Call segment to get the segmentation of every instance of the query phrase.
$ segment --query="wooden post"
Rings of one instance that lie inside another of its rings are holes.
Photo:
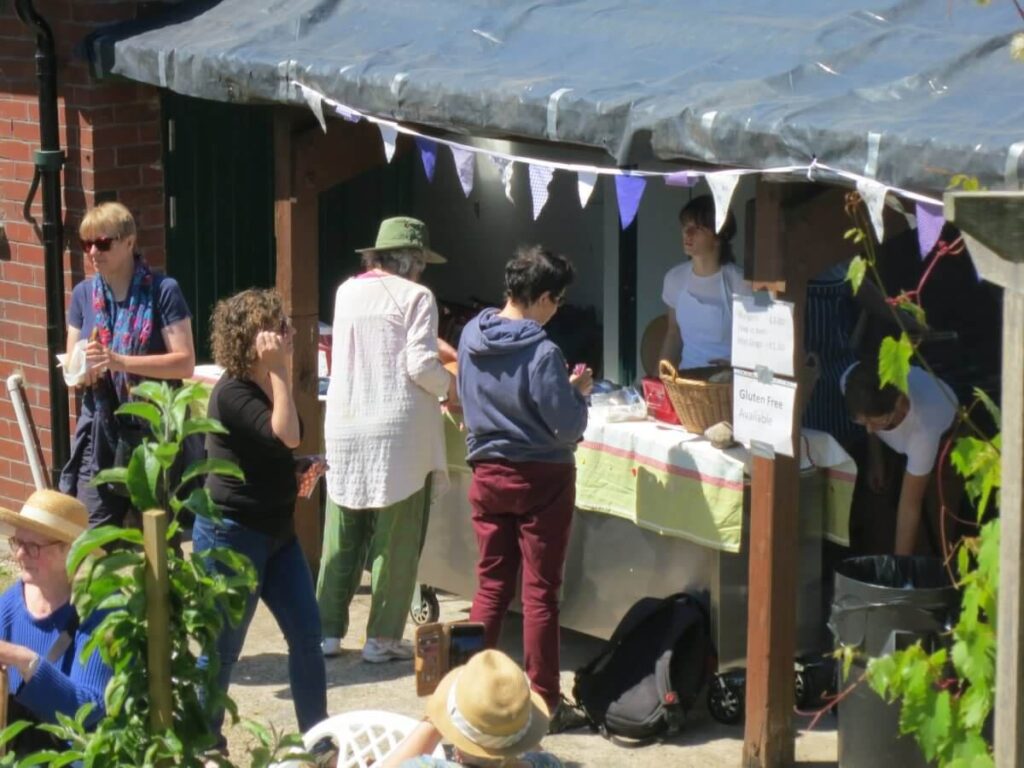
[[[145,585],[147,628],[147,658],[150,722],[153,733],[165,732],[173,726],[173,712],[170,666],[169,611],[169,584],[167,566],[167,514],[162,510],[149,510],[143,514],[143,531],[145,562]]]
[[[318,397],[317,351],[319,310],[319,193],[374,167],[386,163],[377,126],[365,121],[355,125],[338,120],[328,120],[326,134],[305,110],[291,110],[277,109],[274,122],[276,285],[296,329],[295,351],[292,363],[293,394],[304,428],[303,439],[297,454],[314,454],[322,451],[322,419]],[[321,524],[319,494],[310,499],[298,499],[295,512],[296,533],[313,574],[318,571],[321,548]]]
[[[1003,287],[1002,440],[1001,536],[1000,542],[995,719],[995,762],[998,768],[1024,766],[1024,586],[1020,568],[1024,557],[1024,395],[1024,192],[953,192],[945,195],[945,216],[961,230],[978,272],[984,278]]]
[[[795,751],[792,717],[794,702],[794,659],[796,647],[797,543],[799,490],[798,459],[782,456],[770,457],[754,454],[752,472],[748,607],[748,631],[745,734],[742,764],[747,768],[774,768],[793,764]],[[787,293],[781,297],[796,303],[795,352],[797,362],[803,359],[802,319],[804,298],[802,281],[788,269],[785,259],[784,215],[784,185],[758,182],[756,212],[756,243],[753,276],[755,282],[787,283]],[[794,445],[799,446],[798,425],[794,422]]]
[[[274,122],[276,285],[296,331],[291,367],[293,394],[303,427],[303,438],[296,454],[320,454],[322,427],[318,397],[317,351],[319,312],[318,243],[318,190],[301,175],[297,166],[292,113],[278,109]],[[321,540],[321,524],[317,493],[312,499],[298,499],[295,511],[295,530],[313,574],[318,572]]]

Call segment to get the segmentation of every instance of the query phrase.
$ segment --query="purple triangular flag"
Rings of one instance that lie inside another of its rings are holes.
[[[437,144],[433,141],[424,137],[416,136],[415,142],[420,151],[420,154],[423,166],[428,181],[432,183],[436,166]]]
[[[916,202],[917,233],[921,260],[925,259],[934,247],[940,235],[945,222],[942,207],[931,203]]]
[[[685,187],[689,188],[695,186],[698,180],[698,176],[690,171],[682,171],[669,174],[664,177],[665,184],[670,186]]]
[[[646,184],[646,178],[638,176],[615,175],[615,185],[620,217],[620,222],[622,229],[628,228],[635,219]]]

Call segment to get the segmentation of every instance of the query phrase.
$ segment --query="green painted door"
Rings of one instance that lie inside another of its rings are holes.
[[[376,167],[321,193],[319,197],[319,304],[321,321],[332,323],[336,289],[340,283],[360,271],[360,259],[355,249],[371,246],[375,240],[379,223],[383,218],[399,215],[413,215],[413,174],[419,161],[415,152],[406,152],[395,158],[394,162]]]
[[[231,104],[202,100],[165,92],[163,97],[165,189],[167,233],[167,272],[178,280],[193,314],[198,360],[209,360],[209,322],[215,302],[247,287],[273,287],[275,279],[274,202],[272,115],[271,107]]]

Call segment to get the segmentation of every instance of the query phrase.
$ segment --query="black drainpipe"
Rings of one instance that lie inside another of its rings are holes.
[[[53,33],[49,25],[34,8],[32,0],[15,0],[17,16],[36,34],[36,71],[39,82],[40,150],[35,152],[35,173],[24,208],[25,219],[33,224],[44,245],[48,351],[50,355],[63,349],[65,337],[63,246],[63,232],[61,198],[61,170],[65,156],[60,147],[57,99],[57,64]],[[61,469],[68,459],[70,439],[68,397],[60,373],[51,358],[48,362],[51,417],[52,474],[54,487]],[[41,183],[43,219],[41,232],[30,212],[36,191]]]

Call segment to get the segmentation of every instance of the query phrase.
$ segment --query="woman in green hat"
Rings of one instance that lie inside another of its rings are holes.
[[[348,628],[350,604],[369,558],[372,571],[372,601],[362,658],[370,663],[412,658],[411,646],[401,640],[415,585],[420,551],[431,497],[445,491],[448,483],[440,400],[449,394],[454,379],[443,367],[438,350],[438,309],[432,293],[418,282],[426,264],[445,262],[429,245],[425,223],[405,216],[382,221],[374,247],[362,250],[365,271],[338,286],[335,303],[331,376],[327,396],[325,423],[328,498],[317,597],[322,619],[324,655],[337,655]]]

